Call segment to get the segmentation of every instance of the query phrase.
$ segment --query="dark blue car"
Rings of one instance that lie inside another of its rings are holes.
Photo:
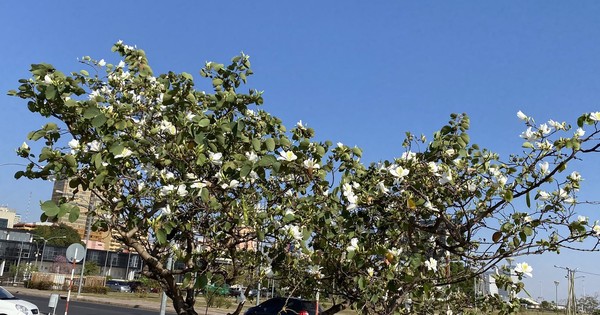
[[[295,298],[277,297],[265,301],[257,306],[252,307],[245,312],[245,315],[316,315],[316,302]],[[319,314],[323,311],[319,306]]]

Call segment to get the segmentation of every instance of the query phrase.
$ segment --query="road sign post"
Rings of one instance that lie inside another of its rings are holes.
[[[84,249],[82,245],[78,243],[74,243],[67,248],[66,257],[69,262],[72,262],[72,267],[70,280],[68,292],[67,296],[65,312],[64,315],[67,315],[69,306],[71,292],[74,278],[75,264],[80,261],[81,261],[84,255]]]

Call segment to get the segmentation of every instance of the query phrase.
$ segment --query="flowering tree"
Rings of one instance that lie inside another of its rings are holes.
[[[523,152],[504,161],[497,155],[470,143],[468,134],[469,120],[466,115],[452,115],[450,123],[434,134],[431,141],[408,134],[403,155],[397,159],[366,165],[360,162],[361,149],[312,140],[314,131],[300,122],[288,132],[279,119],[256,107],[264,102],[260,92],[253,90],[242,94],[238,89],[251,73],[248,55],[235,56],[229,66],[208,62],[199,74],[211,81],[213,92],[207,93],[196,89],[190,73],[170,73],[154,76],[143,51],[119,42],[112,48],[123,57],[116,65],[86,57],[81,61],[92,70],[66,75],[47,64],[32,65],[32,78],[21,81],[20,88],[9,93],[27,100],[31,111],[56,120],[29,134],[28,140],[45,142],[36,155],[26,142],[17,152],[30,163],[16,177],[69,180],[71,188],[91,190],[100,205],[94,209],[97,229],[112,229],[123,244],[136,250],[147,265],[145,276],[158,280],[172,301],[178,314],[195,314],[195,293],[217,277],[231,284],[237,278],[251,274],[279,279],[292,295],[321,296],[333,302],[326,315],[352,306],[366,314],[385,314],[457,308],[461,295],[456,285],[488,270],[507,257],[558,250],[600,232],[600,227],[586,218],[575,218],[573,211],[581,177],[577,172],[565,173],[567,164],[582,154],[598,151],[597,128],[600,113],[581,115],[575,133],[568,124],[551,121],[540,125],[520,112],[519,116],[525,123]],[[43,219],[54,220],[65,215],[74,221],[80,212],[67,196],[58,205],[50,201],[42,203]],[[513,271],[520,277],[531,275],[531,267],[521,261]],[[499,273],[498,281],[518,291],[522,285]],[[181,266],[173,270],[166,265],[171,254]]]

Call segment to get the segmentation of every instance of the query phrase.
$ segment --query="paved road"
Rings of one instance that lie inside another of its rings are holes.
[[[92,303],[81,301],[71,300],[69,304],[69,309],[68,314],[79,315],[123,315],[127,314],[136,315],[157,315],[160,313],[155,310],[149,310],[137,308],[131,308],[113,305]],[[41,312],[45,314],[52,312],[52,309],[48,307],[49,298],[40,296],[28,295],[20,293],[14,295],[20,298],[31,302],[37,305]],[[56,309],[56,315],[62,315],[65,313],[66,301],[67,300],[59,299],[58,305]],[[166,313],[170,315],[175,315],[175,313]]]

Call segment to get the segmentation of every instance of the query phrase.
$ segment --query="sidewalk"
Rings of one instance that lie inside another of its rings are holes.
[[[150,301],[145,301],[135,298],[133,295],[131,299],[112,299],[109,297],[87,296],[83,294],[77,299],[77,292],[71,292],[71,301],[82,301],[99,304],[106,304],[126,307],[160,311],[160,302]],[[43,297],[47,297],[49,300],[51,293],[59,293],[61,298],[66,299],[67,295],[67,292],[61,291],[55,291],[31,289],[20,287],[4,287],[10,292],[16,295],[21,294]],[[210,308],[206,314],[210,315],[225,315],[235,310],[235,307],[228,310]],[[167,299],[166,312],[175,313],[172,303],[169,299]],[[196,311],[200,314],[205,314],[204,308],[197,308]]]

